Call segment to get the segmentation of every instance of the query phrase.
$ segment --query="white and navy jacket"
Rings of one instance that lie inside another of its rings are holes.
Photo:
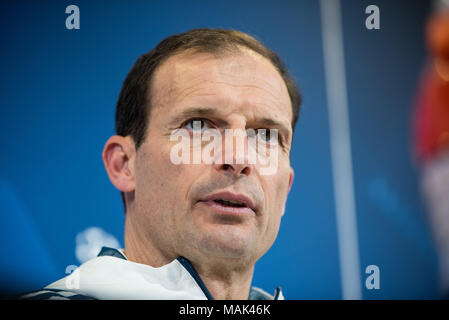
[[[179,257],[167,265],[157,268],[129,261],[122,250],[103,247],[98,256],[84,263],[69,275],[47,286],[41,290],[24,295],[20,299],[35,299],[39,300],[56,299],[74,300],[79,299],[124,300],[212,300],[213,298],[190,262],[185,257]],[[272,296],[261,289],[252,286],[249,296],[249,300],[284,300],[280,287],[276,288],[274,296]]]

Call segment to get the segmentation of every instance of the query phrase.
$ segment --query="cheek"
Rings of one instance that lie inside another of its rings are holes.
[[[290,170],[283,170],[265,181],[266,188],[265,196],[268,197],[269,211],[267,215],[267,233],[271,234],[275,237],[278,231],[280,223],[284,210],[287,197],[290,175]]]
[[[136,165],[136,203],[146,207],[145,211],[154,216],[159,212],[168,217],[171,212],[178,212],[182,210],[186,210],[186,196],[190,187],[199,173],[194,170],[195,166],[182,164],[178,165],[173,164],[170,158],[170,150],[169,146],[164,147],[155,143],[151,145],[146,145],[144,149],[139,153]]]
[[[281,215],[286,202],[287,197],[288,193],[290,178],[290,167],[286,165],[283,169],[279,169],[278,173],[272,176],[269,176],[265,184],[269,189],[269,193],[268,191],[269,197],[271,210],[274,210],[275,215]]]
[[[145,195],[150,196],[153,194],[157,194],[164,191],[167,187],[167,182],[171,181],[170,176],[169,178],[170,171],[166,169],[166,163],[164,154],[151,148],[147,148],[140,153],[136,165],[136,197],[139,195]]]
[[[141,219],[145,219],[146,223],[156,225],[169,223],[170,214],[161,214],[173,211],[172,204],[176,202],[171,198],[176,176],[167,160],[166,153],[159,150],[154,145],[142,145],[136,160],[135,177],[136,181],[135,198],[135,204],[141,214]]]

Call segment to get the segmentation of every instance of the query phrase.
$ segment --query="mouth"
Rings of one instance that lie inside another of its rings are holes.
[[[243,207],[247,207],[243,202],[230,200],[222,199],[215,199],[214,202],[219,204],[223,206],[234,207],[240,208]]]
[[[256,213],[254,202],[248,197],[242,194],[235,194],[228,192],[221,192],[209,195],[203,198],[199,201],[223,213],[243,214]]]

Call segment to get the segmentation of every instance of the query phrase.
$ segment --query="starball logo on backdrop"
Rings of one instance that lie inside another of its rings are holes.
[[[243,164],[254,165],[255,169],[259,171],[260,175],[272,175],[276,173],[278,168],[278,158],[279,152],[278,133],[278,129],[226,129],[223,131],[213,128],[208,128],[205,122],[201,120],[195,120],[191,122],[189,129],[185,128],[175,129],[170,136],[170,141],[177,142],[171,149],[170,156],[171,162],[176,165],[187,164],[222,164],[226,165]]]

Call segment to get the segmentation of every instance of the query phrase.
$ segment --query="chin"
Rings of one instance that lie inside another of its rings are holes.
[[[229,258],[240,258],[253,255],[255,250],[255,243],[253,235],[246,230],[228,230],[232,228],[220,228],[223,230],[216,230],[207,234],[202,236],[199,242],[199,247],[203,250],[208,252],[209,254]]]

